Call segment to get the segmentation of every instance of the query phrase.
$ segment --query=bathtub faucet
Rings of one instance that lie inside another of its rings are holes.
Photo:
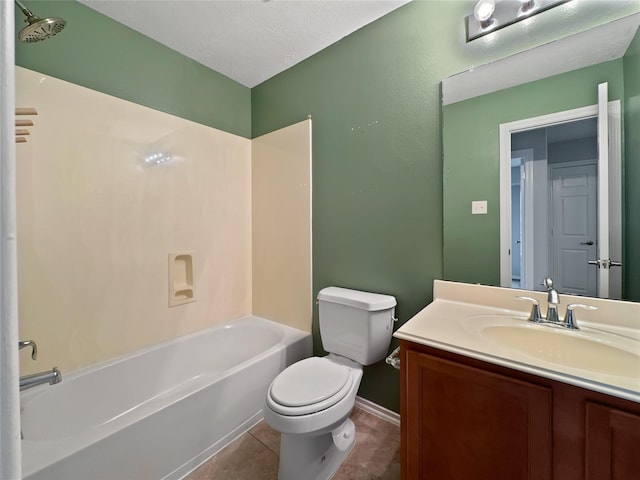
[[[24,390],[32,387],[46,383],[53,385],[58,383],[62,381],[62,376],[60,371],[57,367],[53,367],[52,370],[28,375],[20,377],[20,390]]]
[[[20,350],[26,347],[30,347],[32,348],[32,352],[31,356],[33,360],[37,360],[37,352],[38,354],[37,346],[34,340],[28,340],[26,341],[19,341],[18,345]]]

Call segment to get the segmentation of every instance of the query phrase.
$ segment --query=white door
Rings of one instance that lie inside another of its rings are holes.
[[[587,165],[551,166],[551,172],[551,274],[557,289],[561,292],[580,295],[595,296],[597,292],[597,270],[587,263],[597,254],[597,167],[595,163]]]

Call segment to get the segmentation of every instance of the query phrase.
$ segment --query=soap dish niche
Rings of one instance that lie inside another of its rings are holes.
[[[193,252],[175,252],[169,254],[169,306],[172,307],[195,301],[194,286]]]

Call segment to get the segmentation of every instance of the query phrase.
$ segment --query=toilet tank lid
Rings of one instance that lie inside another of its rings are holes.
[[[373,293],[337,287],[327,287],[319,291],[317,299],[320,301],[342,304],[369,311],[375,311],[387,309],[394,307],[397,303],[395,297],[389,295]]]

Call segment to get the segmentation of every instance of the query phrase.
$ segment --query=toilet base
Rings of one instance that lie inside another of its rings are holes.
[[[280,458],[278,476],[278,480],[328,480],[332,478],[355,444],[355,426],[350,419],[346,419],[340,426],[332,431],[318,435],[291,435],[281,434]]]

